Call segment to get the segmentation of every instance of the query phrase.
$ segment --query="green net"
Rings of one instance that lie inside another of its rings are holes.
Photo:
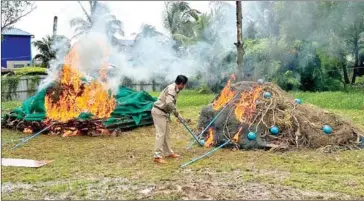
[[[114,97],[116,100],[116,106],[110,117],[104,121],[104,125],[109,128],[115,128],[120,127],[131,128],[139,126],[151,124],[152,120],[151,114],[150,112],[156,99],[144,91],[138,92],[126,87],[120,87]],[[23,102],[22,106],[17,108],[10,112],[9,117],[14,118],[21,120],[28,121],[43,121],[46,117],[46,110],[44,104],[47,88],[39,91],[33,96]],[[94,115],[86,112],[82,112],[76,119],[83,120],[91,120]]]

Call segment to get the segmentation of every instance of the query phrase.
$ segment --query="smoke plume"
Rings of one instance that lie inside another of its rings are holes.
[[[80,64],[79,69],[94,79],[98,79],[100,67],[105,59],[111,64],[108,70],[109,77],[108,82],[114,90],[126,76],[134,81],[141,81],[150,82],[154,80],[160,83],[173,81],[178,74],[184,74],[189,77],[198,77],[198,82],[217,82],[222,74],[233,73],[236,66],[236,48],[234,44],[236,40],[236,13],[234,5],[224,2],[211,2],[210,22],[204,29],[201,36],[191,45],[184,49],[177,49],[176,43],[171,35],[157,34],[140,36],[130,51],[122,51],[112,43],[111,36],[107,29],[109,10],[105,4],[99,3],[92,27],[86,34],[81,36],[77,44],[80,57]],[[255,79],[267,77],[277,71],[282,65],[287,64],[295,58],[300,61],[288,68],[297,68],[304,67],[315,59],[315,52],[322,47],[330,48],[329,54],[337,55],[337,49],[342,48],[343,43],[337,41],[345,41],[335,32],[342,24],[341,14],[348,8],[340,4],[334,9],[327,11],[325,18],[319,18],[317,13],[321,8],[319,2],[242,2],[243,16],[243,39],[260,39],[259,42],[247,42],[244,59],[244,70],[249,71],[254,71]],[[50,70],[50,75],[42,86],[52,82],[56,77],[60,65],[63,61],[65,51],[60,51]],[[300,49],[300,54],[296,55],[291,52],[293,46]],[[304,41],[319,41],[319,43],[311,43],[307,46]],[[345,19],[351,19],[353,15],[347,15]]]

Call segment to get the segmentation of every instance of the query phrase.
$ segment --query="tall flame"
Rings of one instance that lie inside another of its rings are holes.
[[[241,122],[248,122],[253,116],[256,109],[256,101],[259,97],[262,89],[261,87],[257,87],[251,91],[245,91],[241,93],[240,99],[238,103],[236,104],[235,113],[236,118]]]
[[[213,102],[213,108],[215,111],[219,110],[227,104],[234,96],[236,92],[231,90],[230,88],[231,84],[231,79],[229,79],[226,85],[221,92],[219,97]],[[232,79],[235,79],[235,77],[233,74]]]
[[[238,143],[239,141],[239,137],[242,130],[242,127],[240,127],[237,133],[236,133],[232,139],[233,142]]]
[[[112,95],[108,93],[107,86],[97,80],[93,80],[88,84],[83,83],[81,79],[84,75],[81,71],[78,70],[80,64],[79,61],[79,55],[75,46],[69,53],[65,59],[65,63],[61,72],[60,75],[57,88],[52,92],[47,94],[45,98],[45,106],[48,119],[64,122],[78,117],[83,112],[87,112],[93,114],[95,118],[108,118],[116,105],[116,102]],[[100,78],[104,80],[106,77],[106,68],[108,64],[105,62],[100,68]]]
[[[213,128],[209,128],[209,135],[204,145],[205,147],[209,147],[213,145],[214,143],[214,133],[215,133]]]

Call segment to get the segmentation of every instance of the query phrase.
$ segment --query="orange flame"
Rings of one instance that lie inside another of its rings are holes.
[[[81,134],[79,130],[72,129],[70,130],[66,130],[62,135],[62,137],[69,137],[76,136],[80,136]]]
[[[108,93],[107,86],[96,80],[91,81],[89,84],[83,83],[81,78],[85,75],[78,70],[80,64],[79,61],[79,56],[76,48],[74,46],[65,59],[65,63],[61,72],[57,89],[52,92],[47,94],[45,98],[45,106],[48,119],[64,122],[78,117],[83,112],[88,112],[94,115],[95,118],[108,118],[116,105],[116,102],[112,95]],[[101,78],[105,80],[107,63],[106,63],[101,66],[100,75]],[[55,96],[58,98],[53,98]]]
[[[238,131],[234,136],[232,140],[233,142],[238,143],[239,139],[239,136],[242,129],[242,127],[240,127]]]
[[[23,133],[28,134],[32,134],[33,132],[34,131],[30,128],[24,128]]]
[[[214,143],[214,130],[213,128],[209,128],[209,135],[204,145],[206,147],[211,147]]]
[[[231,79],[230,81],[229,79],[226,85],[221,92],[219,97],[213,102],[213,108],[215,111],[219,110],[227,104],[234,96],[236,92],[231,90],[230,87],[231,83]]]
[[[250,91],[245,91],[241,93],[241,96],[239,102],[236,104],[235,113],[236,118],[241,122],[246,122],[250,121],[253,116],[256,109],[256,101],[259,97],[262,89],[261,87],[256,87],[254,90]]]

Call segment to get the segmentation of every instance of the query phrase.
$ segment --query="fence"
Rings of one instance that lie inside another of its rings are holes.
[[[43,76],[28,76],[18,77],[12,76],[6,77],[2,77],[1,82],[2,88],[1,93],[1,97],[2,101],[23,101],[27,99],[35,93],[41,81],[44,80],[46,76],[42,75]],[[163,88],[165,86],[154,82],[152,83],[142,83],[144,82],[137,83],[133,83],[131,82],[127,84],[123,84],[126,86],[137,91],[145,90],[143,91],[161,91]]]
[[[39,75],[37,76],[25,76],[19,77],[15,76],[3,77],[1,79],[1,97],[2,101],[12,101],[16,100],[19,101],[23,101],[34,94],[36,91],[39,84],[46,76],[44,75]]]

